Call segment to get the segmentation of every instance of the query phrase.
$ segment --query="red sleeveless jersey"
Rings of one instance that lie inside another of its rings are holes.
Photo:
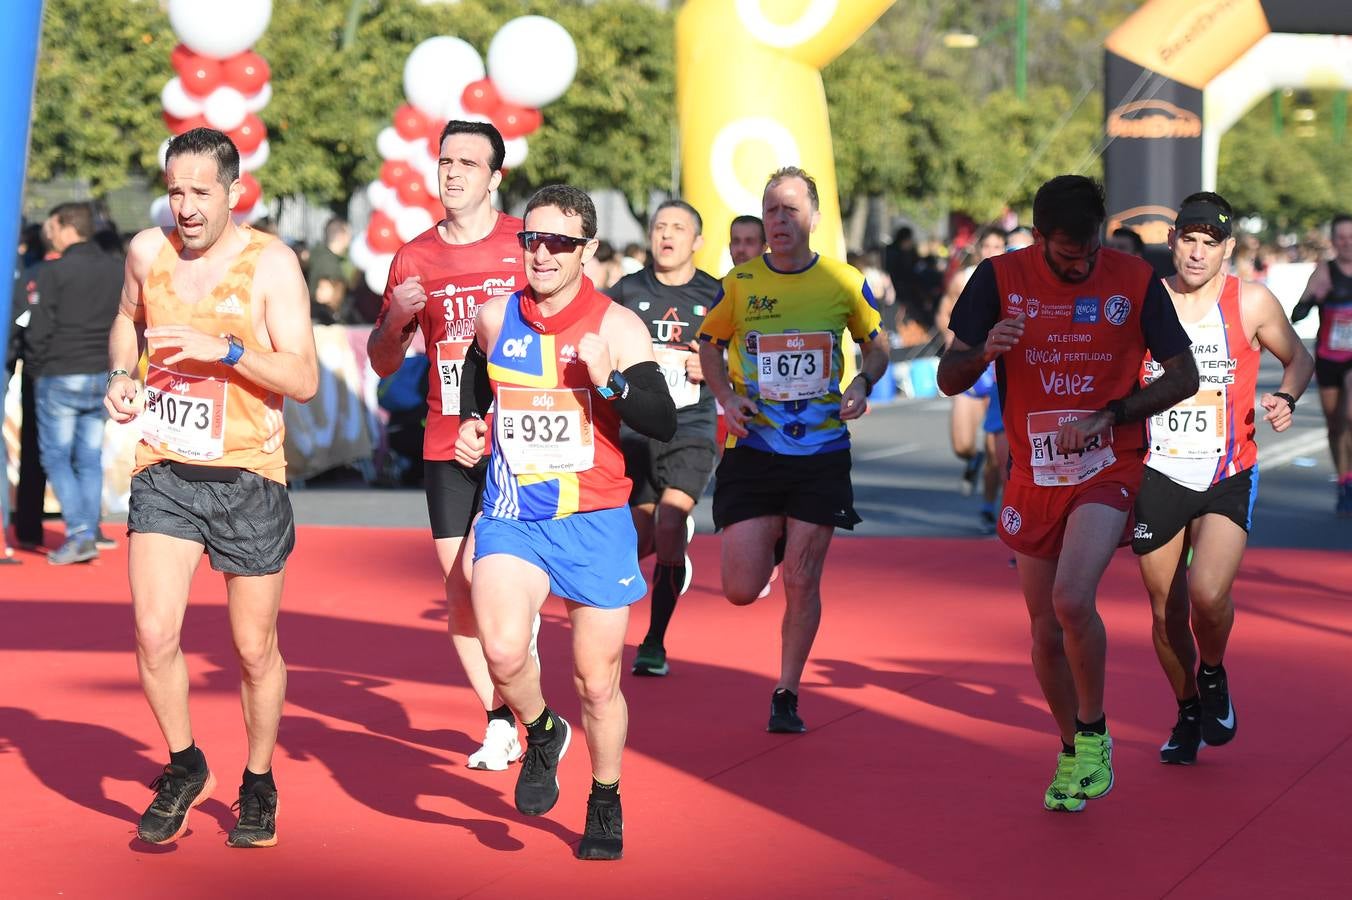
[[[584,278],[579,294],[555,317],[542,316],[528,289],[508,298],[503,324],[495,345],[488,351],[488,372],[495,398],[492,451],[484,488],[484,515],[530,521],[560,518],[574,513],[626,507],[631,489],[619,443],[620,418],[612,403],[597,392],[585,364],[577,358],[576,345],[588,333],[600,333],[601,321],[614,303]]]
[[[1200,376],[1199,390],[1193,397],[1151,418],[1149,425],[1149,442],[1146,464],[1180,484],[1201,491],[1227,477],[1251,468],[1257,461],[1254,402],[1262,352],[1248,340],[1242,322],[1241,279],[1226,274],[1217,304],[1198,322],[1182,324],[1189,335]],[[1163,370],[1148,354],[1142,369],[1142,384],[1155,380]]]
[[[1143,423],[1121,425],[1094,439],[1086,450],[1064,453],[1054,443],[1060,425],[1083,418],[1135,390],[1146,348],[1141,316],[1147,289],[1154,276],[1150,266],[1140,259],[1106,249],[1101,250],[1088,280],[1078,283],[1064,282],[1051,271],[1040,248],[1035,246],[990,259],[1001,302],[1001,318],[1025,314],[1025,330],[1020,343],[997,359],[997,372],[1011,457],[1010,482],[1043,486],[1068,486],[1086,482],[1121,459],[1140,455],[1145,440]]]
[[[501,213],[491,233],[481,240],[465,244],[448,244],[435,226],[402,246],[393,259],[377,327],[384,322],[389,310],[393,288],[412,275],[419,276],[428,301],[415,319],[424,334],[430,366],[423,458],[430,460],[452,460],[459,423],[459,384],[464,355],[474,334],[474,324],[480,305],[494,297],[508,295],[524,286],[523,250],[519,247],[517,233],[523,228],[521,219]]]

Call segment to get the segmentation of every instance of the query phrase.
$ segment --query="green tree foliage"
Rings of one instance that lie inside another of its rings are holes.
[[[169,58],[174,42],[167,18],[157,3],[120,0],[47,0],[44,9],[42,46],[35,95],[28,179],[41,182],[60,175],[87,179],[98,193],[124,185],[130,175],[157,168],[157,148],[168,133],[160,117],[159,92],[170,76]]]
[[[1219,154],[1218,191],[1230,201],[1239,216],[1259,215],[1264,219],[1269,231],[1300,231],[1325,225],[1334,214],[1352,209],[1352,133],[1344,134],[1341,144],[1336,139],[1331,126],[1331,93],[1315,93],[1315,121],[1308,125],[1296,125],[1288,120],[1280,135],[1273,128],[1270,101],[1260,102],[1223,137]]]

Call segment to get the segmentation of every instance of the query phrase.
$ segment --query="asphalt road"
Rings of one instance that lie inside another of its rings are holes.
[[[876,536],[969,537],[979,540],[995,540],[980,535],[978,498],[959,495],[960,465],[949,448],[949,400],[905,400],[877,407],[852,427],[856,508],[865,521],[853,533]],[[1352,519],[1335,518],[1333,476],[1316,389],[1312,386],[1298,406],[1293,426],[1281,435],[1259,423],[1260,486],[1250,543],[1256,546],[1352,550]],[[299,524],[429,527],[423,493],[417,489],[378,489],[366,487],[354,474],[351,479],[311,485],[291,493]],[[1281,368],[1267,357],[1260,379],[1260,391],[1275,390]],[[713,531],[707,498],[696,509],[697,530],[705,534]]]

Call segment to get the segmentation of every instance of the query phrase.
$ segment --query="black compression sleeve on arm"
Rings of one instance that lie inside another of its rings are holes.
[[[492,403],[492,389],[487,373],[487,358],[476,341],[472,341],[466,355],[462,369],[460,388],[460,409],[462,417],[483,418]],[[439,373],[434,372],[432,377],[439,377]]]
[[[631,366],[622,373],[628,386],[626,391],[612,400],[623,422],[631,428],[648,437],[662,441],[670,441],[675,435],[677,424],[675,405],[657,362],[645,361]]]

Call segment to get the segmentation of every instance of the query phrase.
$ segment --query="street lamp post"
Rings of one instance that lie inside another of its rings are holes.
[[[1012,25],[1015,31],[1014,50],[1014,87],[1017,98],[1022,101],[1027,99],[1028,6],[1028,0],[1017,0],[1014,22],[1007,21],[981,36],[968,32],[948,32],[943,37],[943,45],[951,49],[973,49],[1006,32]]]

